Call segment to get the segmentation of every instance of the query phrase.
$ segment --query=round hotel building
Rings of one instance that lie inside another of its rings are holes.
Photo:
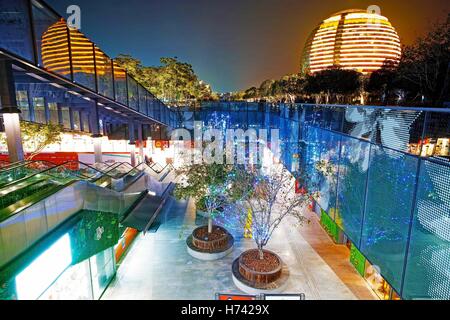
[[[386,17],[376,13],[370,13],[366,10],[354,9],[337,12],[324,20],[313,30],[306,43],[303,54],[301,67],[303,73],[312,73],[326,69],[335,66],[345,69],[352,69],[366,74],[374,71],[382,67],[384,63],[398,64],[401,54],[401,46],[399,37],[395,29]]]

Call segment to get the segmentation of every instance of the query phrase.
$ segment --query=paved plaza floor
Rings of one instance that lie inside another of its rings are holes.
[[[235,246],[233,252],[225,258],[215,261],[201,261],[192,257],[187,253],[185,240],[195,226],[201,223],[195,216],[195,206],[192,200],[180,201],[170,198],[159,218],[160,226],[156,233],[140,234],[121,263],[115,278],[101,299],[214,299],[216,293],[228,293],[243,294],[232,282],[231,269],[232,261],[243,251],[254,246],[252,239],[243,239],[242,229],[232,228],[231,232],[235,237]],[[281,256],[290,269],[290,275],[285,293],[304,293],[307,299],[376,299],[375,295],[350,264],[348,260],[348,249],[342,245],[335,245],[318,224],[316,216],[310,212],[306,212],[311,222],[302,226],[295,226],[292,220],[286,219],[275,232],[267,247]]]

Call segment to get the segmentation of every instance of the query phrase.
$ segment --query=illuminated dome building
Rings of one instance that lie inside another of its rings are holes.
[[[306,43],[302,59],[302,72],[307,73],[312,73],[326,69],[335,66],[345,69],[352,69],[367,74],[380,68],[384,63],[389,62],[394,64],[398,64],[401,54],[401,46],[399,38],[394,28],[386,17],[376,13],[369,13],[365,10],[354,9],[339,12],[322,21],[312,32]]]
[[[96,71],[98,76],[103,76],[111,72],[111,60],[92,42],[82,33],[78,30],[74,28],[68,28],[66,23],[62,18],[52,25],[43,33],[42,38],[41,50],[43,67],[48,70],[67,77],[72,71],[77,79],[81,83],[86,82],[79,77],[94,77]],[[125,79],[125,70],[114,61],[114,75],[115,79]],[[72,65],[69,61],[72,60]]]

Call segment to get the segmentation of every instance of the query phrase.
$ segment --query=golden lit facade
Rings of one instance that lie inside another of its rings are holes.
[[[302,71],[306,73],[312,73],[337,66],[343,69],[352,69],[366,74],[374,71],[382,67],[384,63],[398,64],[401,56],[401,46],[399,37],[394,28],[385,16],[374,13],[369,13],[363,10],[346,10],[335,14],[322,22],[311,34],[306,43],[302,60]]]
[[[72,72],[75,73],[94,74],[97,65],[97,72],[99,76],[103,75],[107,69],[111,69],[111,64],[108,57],[83,34],[78,30],[74,28],[69,28],[64,20],[62,19],[52,25],[43,33],[41,50],[43,66],[48,70],[66,76]],[[73,70],[71,71],[70,59],[72,59],[72,66]],[[94,61],[94,50],[95,56],[96,61]],[[70,44],[68,40],[70,36]]]

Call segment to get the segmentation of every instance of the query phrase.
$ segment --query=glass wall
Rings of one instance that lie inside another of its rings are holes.
[[[73,126],[73,130],[81,131],[81,126],[80,111],[76,110],[73,110],[72,112]]]
[[[320,159],[319,163],[322,167],[319,167],[319,176],[320,174],[319,187],[321,196],[318,200],[320,206],[332,216],[334,217],[334,212],[337,202],[337,184],[339,168],[340,157],[341,135],[325,130],[321,130],[321,136],[319,148],[320,148]],[[327,168],[332,170],[323,171]]]
[[[62,123],[63,127],[67,129],[71,129],[70,114],[70,110],[68,107],[64,106],[62,108],[61,106]]]
[[[43,124],[47,123],[45,107],[45,99],[42,97],[34,97],[33,100],[33,105],[35,120],[35,122]]]
[[[138,85],[136,81],[131,77],[127,75],[127,79],[128,97],[128,106],[133,109],[138,110],[139,101],[138,90]]]
[[[444,163],[434,162],[427,160],[421,160],[416,203],[414,210],[413,221],[402,296],[407,299],[450,299],[450,277],[449,273],[450,261],[450,221],[449,217],[450,207],[450,168]]]
[[[73,80],[78,83],[92,90],[96,90],[96,83],[94,61],[94,44],[89,41],[82,33],[75,29],[69,28],[70,32],[71,52],[71,56],[73,75]]]
[[[95,54],[96,70],[98,86],[98,93],[110,98],[114,99],[113,93],[114,93],[113,89],[112,60],[97,47],[95,45]]]
[[[147,114],[146,101],[146,91],[144,87],[142,85],[138,84],[138,88],[139,104],[139,112],[141,112],[143,114]]]
[[[49,102],[48,104],[49,114],[49,122],[53,124],[59,124],[59,120],[58,109],[57,103],[53,102]]]
[[[370,144],[360,140],[343,136],[342,140],[339,169],[338,173],[339,175],[337,208],[335,212],[335,221],[338,225],[356,245],[360,243],[360,234],[364,209],[365,198],[370,149]]]
[[[32,6],[33,24],[36,42],[36,49],[38,56],[38,65],[43,67],[48,70],[70,79],[71,77],[70,57],[68,43],[68,31],[65,21],[36,1],[32,1]]]
[[[147,115],[153,118],[154,118],[155,100],[154,96],[150,94],[149,94],[147,98]]]
[[[432,157],[440,159],[440,160],[449,161],[450,150],[450,113],[443,114],[438,112],[428,112],[427,115],[425,125],[424,136],[421,145],[421,156],[428,157]]]
[[[116,62],[113,62],[114,85],[115,87],[115,97],[116,101],[125,105],[129,104],[128,103],[127,97],[128,93],[127,90],[126,73],[125,69],[121,68]]]
[[[7,49],[9,51],[30,61],[34,61],[34,56],[31,35],[29,31],[31,27],[28,12],[28,0],[16,0],[14,1],[0,1],[0,47]]]
[[[86,112],[81,112],[81,120],[84,133],[85,132],[90,132],[89,119],[89,114]]]
[[[371,262],[379,267],[384,277],[396,291],[400,292],[407,245],[409,227],[410,223],[418,162],[417,158],[400,152],[387,149],[377,146],[372,146],[369,169],[367,200],[363,226],[362,240],[360,248]]]
[[[18,106],[21,112],[20,116],[22,120],[29,121],[31,120],[30,115],[30,109],[28,96],[28,92],[25,90],[16,90],[16,98]]]

